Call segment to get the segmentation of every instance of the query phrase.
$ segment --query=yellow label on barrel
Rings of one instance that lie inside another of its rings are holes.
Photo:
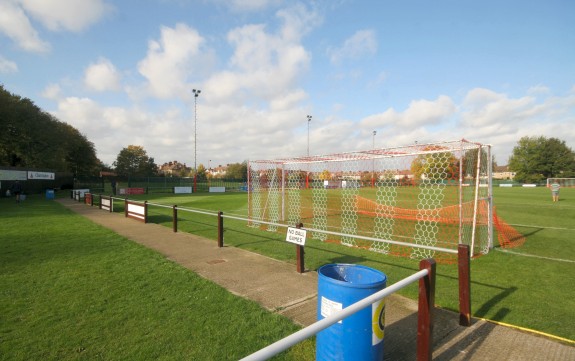
[[[379,301],[372,304],[372,346],[376,345],[383,341],[384,336],[385,320],[385,303],[383,299]]]

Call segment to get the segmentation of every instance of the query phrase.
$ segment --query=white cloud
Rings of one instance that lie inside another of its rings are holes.
[[[310,60],[310,55],[303,46],[300,41],[303,35],[309,28],[301,26],[302,19],[308,19],[311,24],[314,17],[313,12],[307,12],[300,6],[296,6],[278,12],[276,16],[282,20],[282,25],[276,33],[267,32],[267,27],[262,24],[250,24],[230,30],[227,37],[229,44],[233,47],[234,52],[226,69],[209,77],[206,81],[204,86],[212,99],[219,101],[229,101],[233,103],[267,102],[275,106],[283,102],[282,98],[287,94],[300,94],[298,99],[304,99],[301,90],[297,89],[297,81],[307,70]]]
[[[43,90],[42,95],[44,97],[48,99],[54,100],[58,100],[60,98],[61,94],[61,89],[59,85],[57,84],[50,84]]]
[[[542,85],[536,85],[538,86],[534,86],[528,89],[527,93],[531,95],[543,95],[548,94],[550,93],[550,89],[546,86]]]
[[[487,89],[477,88],[469,91],[463,102],[463,107],[462,120],[463,124],[470,126],[478,126],[487,125],[499,122],[508,122],[519,121],[530,113],[537,110],[534,106],[536,98],[528,96],[517,99],[512,99],[503,94],[497,93]]]
[[[221,4],[228,7],[230,10],[238,12],[258,12],[270,7],[280,5],[283,1],[281,0],[212,0],[212,2]]]
[[[484,88],[476,88],[468,91],[461,104],[456,104],[448,96],[441,96],[432,101],[420,100],[412,101],[405,110],[400,111],[390,108],[381,113],[368,116],[361,121],[358,136],[357,149],[367,149],[371,147],[371,138],[368,136],[372,130],[379,130],[376,139],[376,146],[386,147],[412,144],[416,141],[422,143],[460,139],[465,138],[469,140],[493,145],[493,152],[499,164],[505,164],[518,140],[524,136],[538,136],[555,137],[565,141],[568,145],[575,144],[575,129],[572,124],[575,117],[575,94],[571,93],[564,96],[551,96],[551,90],[540,93],[545,97],[521,96],[516,98]]]
[[[38,32],[34,29],[22,8],[15,1],[0,1],[0,31],[14,42],[15,42],[17,46],[24,50],[38,53],[50,51],[50,45],[46,42],[40,39]]]
[[[391,107],[382,113],[370,116],[366,118],[362,121],[362,125],[370,128],[387,127],[403,127],[412,128],[435,125],[442,122],[446,122],[456,112],[456,107],[450,97],[443,95],[432,101],[423,99],[411,101],[408,108],[402,112],[398,112]]]
[[[364,56],[376,54],[377,48],[377,41],[375,33],[373,30],[359,30],[344,42],[340,47],[328,49],[329,56],[332,63],[337,64],[349,59],[358,59]]]
[[[40,23],[49,30],[54,31],[63,30],[77,32],[81,31],[101,20],[104,16],[112,11],[112,7],[101,0],[5,0],[0,2],[0,31],[14,42],[17,46],[26,51],[39,53],[49,51],[51,47],[49,43],[41,39],[38,30],[33,27],[31,18]]]
[[[167,27],[162,27],[159,41],[151,40],[148,45],[148,52],[146,58],[141,61],[138,65],[138,71],[148,80],[147,89],[151,95],[160,98],[179,97],[188,90],[186,82],[193,73],[198,71],[197,64],[192,61],[197,58],[205,41],[196,30],[180,23],[173,28]]]
[[[96,23],[106,15],[112,11],[113,7],[102,0],[84,0],[80,1],[76,0],[18,0],[23,9],[32,17],[41,23],[48,29],[52,31],[64,30],[75,32],[79,32]]]
[[[108,59],[100,58],[97,63],[92,64],[85,70],[84,83],[89,89],[97,91],[115,91],[120,89],[120,77],[115,67]]]
[[[0,73],[4,73],[5,74],[10,73],[14,73],[18,72],[18,67],[16,63],[7,59],[0,55]]]

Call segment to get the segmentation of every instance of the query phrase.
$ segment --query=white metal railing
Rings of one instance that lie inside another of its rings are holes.
[[[308,231],[343,237],[347,237],[370,241],[379,242],[397,245],[447,253],[454,254],[458,254],[457,250],[442,247],[430,246],[405,242],[397,241],[358,235],[354,235],[345,233],[330,231],[312,228],[304,227]],[[221,217],[231,219],[268,225],[287,228],[292,226],[282,223],[278,223],[242,217],[238,216],[226,215],[222,213]],[[219,212],[213,212],[201,210],[177,207],[178,211],[182,211],[207,215],[216,217],[220,216]],[[147,204],[163,208],[168,208],[172,209],[177,206],[146,202]],[[117,197],[110,197],[110,199],[124,201],[130,199]]]
[[[427,269],[422,269],[416,273],[357,302],[317,322],[258,351],[241,359],[240,361],[253,361],[266,360],[293,346],[298,343],[301,342],[349,316],[384,298],[418,280],[429,275],[430,271]]]

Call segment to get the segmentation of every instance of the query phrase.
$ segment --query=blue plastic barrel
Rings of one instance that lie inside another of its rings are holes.
[[[46,192],[46,199],[54,199],[55,197],[55,193],[53,189],[47,189]]]
[[[385,307],[384,300],[381,300],[331,326],[317,334],[316,341],[316,360],[383,360],[383,341],[385,318]],[[318,312],[317,319],[320,320],[369,296],[385,288],[387,277],[383,272],[362,265],[340,264],[329,264],[318,268]]]

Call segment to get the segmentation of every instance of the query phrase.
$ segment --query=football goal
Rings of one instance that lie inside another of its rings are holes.
[[[560,187],[575,187],[575,178],[547,178],[547,182],[546,184],[548,188],[552,185],[550,184],[556,183],[560,185]]]
[[[277,231],[279,225],[296,225],[302,223],[313,239],[368,249],[377,252],[405,256],[417,259],[433,257],[454,260],[454,252],[460,243],[470,245],[471,256],[488,253],[492,245],[491,157],[490,146],[464,140],[447,142],[423,144],[327,155],[284,159],[250,161],[248,165],[249,225],[270,231]]]

